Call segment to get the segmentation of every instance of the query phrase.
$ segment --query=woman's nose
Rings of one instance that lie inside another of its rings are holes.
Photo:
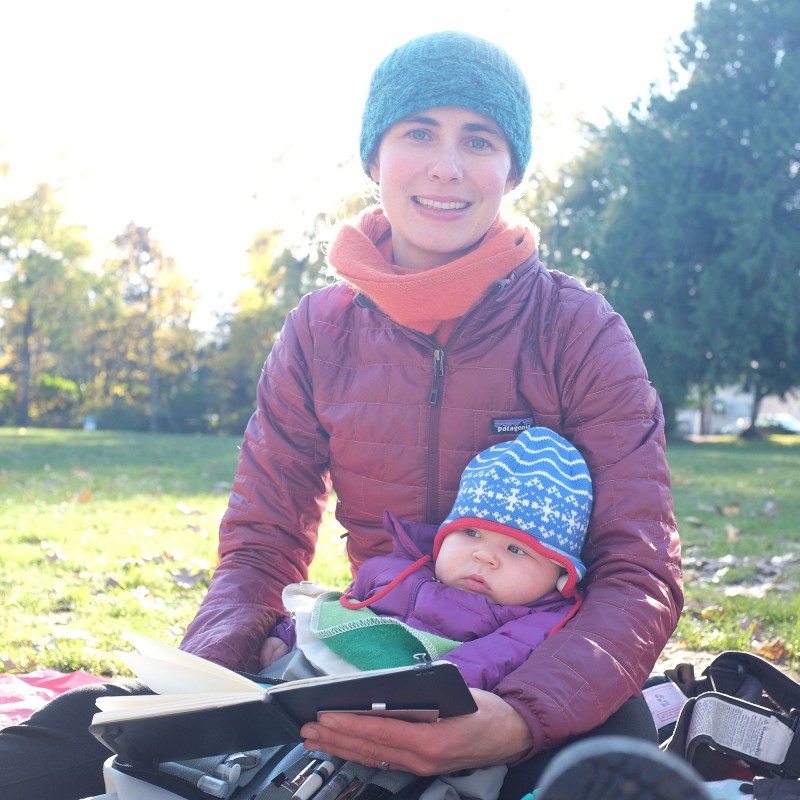
[[[448,182],[461,180],[463,173],[463,166],[456,147],[444,143],[443,145],[437,148],[428,170],[429,177],[442,181]]]

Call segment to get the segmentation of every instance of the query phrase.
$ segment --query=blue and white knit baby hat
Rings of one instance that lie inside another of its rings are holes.
[[[449,532],[467,527],[478,527],[506,534],[530,545],[533,537],[535,549],[567,569],[568,579],[561,590],[564,595],[572,595],[576,583],[585,575],[586,568],[580,557],[591,512],[593,496],[591,480],[587,466],[579,451],[565,439],[547,428],[535,427],[524,431],[514,440],[494,445],[473,458],[463,472],[456,501],[450,513],[440,527],[433,547],[436,556],[442,540]]]

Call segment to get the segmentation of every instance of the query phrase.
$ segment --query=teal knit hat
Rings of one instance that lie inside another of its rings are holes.
[[[557,588],[567,597],[573,594],[586,569],[581,557],[593,501],[592,483],[588,467],[578,450],[565,439],[547,428],[535,427],[524,431],[514,440],[497,444],[478,454],[463,471],[456,501],[450,513],[440,527],[434,541],[434,557],[438,556],[443,538],[454,530],[470,527],[496,531],[530,544],[539,552],[562,566],[568,572]]]
[[[471,109],[496,121],[501,127],[510,147],[517,183],[522,180],[531,155],[532,110],[528,85],[520,69],[506,52],[491,42],[462,32],[443,31],[415,38],[390,53],[378,66],[373,73],[363,114],[360,141],[360,155],[363,168],[369,174],[369,162],[388,128],[406,115],[428,108],[459,106]]]

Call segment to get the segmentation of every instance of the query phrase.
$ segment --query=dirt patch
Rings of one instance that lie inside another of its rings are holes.
[[[696,675],[700,676],[705,668],[713,661],[717,654],[711,652],[686,650],[677,643],[673,642],[668,642],[656,664],[654,672],[659,673],[683,663],[689,663],[694,665]],[[800,684],[800,673],[790,669],[782,664],[771,661],[773,665],[796,681]]]
[[[657,661],[654,671],[659,672],[673,668],[682,663],[689,663],[694,665],[696,674],[699,675],[711,662],[717,654],[708,652],[686,650],[677,645],[672,643],[668,643]]]

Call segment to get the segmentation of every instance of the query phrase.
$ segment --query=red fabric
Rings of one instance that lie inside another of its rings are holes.
[[[56,696],[74,688],[103,681],[102,679],[81,669],[67,674],[51,669],[41,669],[25,674],[14,674],[10,673],[0,674],[0,728],[16,725],[22,722]]]
[[[433,334],[442,324],[459,318],[472,309],[494,283],[508,275],[513,269],[532,256],[537,247],[536,235],[530,227],[510,226],[498,216],[484,237],[480,246],[458,259],[442,266],[426,270],[414,270],[397,266],[388,260],[389,224],[380,207],[366,211],[360,218],[357,226],[347,225],[342,227],[329,252],[329,261],[339,276],[370,298],[380,309],[398,323],[427,334]],[[446,326],[442,341],[446,341],[450,331]]]

